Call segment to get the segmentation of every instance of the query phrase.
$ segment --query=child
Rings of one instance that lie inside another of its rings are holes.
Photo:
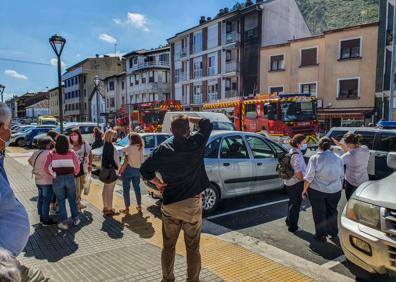
[[[51,225],[56,223],[49,218],[49,212],[50,204],[53,193],[52,183],[53,181],[52,177],[45,172],[44,166],[48,155],[49,155],[52,142],[51,137],[42,137],[38,142],[39,150],[35,151],[28,161],[33,168],[32,173],[35,177],[35,182],[38,189],[38,199],[37,203],[38,213],[40,216],[40,222],[46,225]]]

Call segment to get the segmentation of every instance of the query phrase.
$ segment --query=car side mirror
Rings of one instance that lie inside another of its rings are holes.
[[[396,170],[396,152],[390,152],[389,154],[388,152],[387,160],[387,164],[389,168],[394,169]]]

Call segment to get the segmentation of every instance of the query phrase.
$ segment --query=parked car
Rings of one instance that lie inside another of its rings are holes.
[[[162,126],[162,133],[171,133],[171,123],[173,118],[181,114],[186,115],[192,117],[197,117],[209,119],[212,122],[214,130],[235,130],[234,126],[230,119],[223,113],[209,112],[175,112],[169,111],[165,114]],[[197,129],[192,123],[191,126],[191,132]]]
[[[147,157],[154,149],[155,148],[166,140],[172,136],[170,134],[162,133],[139,133],[139,134],[142,138],[144,142],[144,158],[148,158]],[[101,165],[103,147],[99,147],[101,148],[94,149],[92,152],[93,156],[93,166],[100,169]],[[115,147],[119,153],[121,158],[122,154],[122,149],[126,147],[128,144],[128,137],[125,137],[117,142],[116,141]]]
[[[56,128],[56,126],[52,125],[42,125],[31,129],[31,130],[27,132],[24,138],[24,142],[20,142],[24,144],[22,145],[25,146],[32,147],[34,137],[40,134],[46,134],[47,132]],[[21,146],[20,144],[19,146]]]
[[[24,139],[27,133],[37,126],[27,125],[25,126],[20,126],[15,133],[12,133],[10,137],[9,144],[11,145],[24,146]]]
[[[330,130],[326,136],[337,139],[339,142],[343,137],[348,132],[362,135],[361,143],[369,148],[370,152],[370,156],[368,169],[368,173],[371,179],[381,179],[389,175],[394,171],[387,166],[387,157],[389,152],[396,152],[396,129],[388,129],[368,127],[335,127]],[[340,155],[344,153],[342,149],[336,146],[333,146],[333,151]]]
[[[79,128],[84,139],[85,140],[92,144],[94,140],[93,139],[93,129],[98,126],[97,125],[96,123],[88,122],[69,122],[64,124],[64,134],[68,136],[71,132],[71,130],[75,128]],[[37,148],[38,140],[47,134],[41,134],[33,138],[32,146]],[[60,132],[60,127],[56,127],[54,130],[58,132]],[[102,123],[99,127],[103,130],[104,126]]]
[[[379,181],[370,181],[360,185],[351,198],[342,213],[340,223],[340,232],[341,246],[348,261],[357,266],[371,273],[388,274],[396,277],[396,195],[395,191],[396,175],[396,171],[393,174]],[[388,153],[387,160],[389,168],[395,171],[396,167],[396,152]]]
[[[229,198],[272,190],[283,188],[283,182],[279,177],[276,171],[276,167],[278,163],[277,158],[280,154],[287,153],[284,148],[264,136],[254,133],[234,131],[213,131],[207,143],[204,163],[211,184],[202,192],[203,208],[206,213],[214,211],[221,200]],[[154,197],[161,198],[161,193],[152,185],[146,182],[148,192]]]

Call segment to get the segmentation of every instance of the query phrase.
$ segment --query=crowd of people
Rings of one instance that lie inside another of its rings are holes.
[[[284,181],[289,198],[288,211],[286,219],[286,223],[289,231],[295,233],[298,229],[298,222],[301,205],[303,199],[308,198],[312,207],[313,218],[315,225],[315,238],[322,242],[326,241],[329,235],[332,239],[338,239],[338,214],[337,207],[341,197],[341,192],[344,187],[346,199],[349,200],[354,191],[363,183],[369,179],[367,170],[369,158],[369,149],[365,146],[360,145],[360,135],[349,133],[344,136],[344,143],[324,137],[319,140],[317,153],[310,157],[308,165],[306,165],[302,151],[305,143],[305,136],[301,134],[295,135],[290,142],[291,148],[289,152],[290,160],[290,165],[294,172],[292,176]],[[341,157],[331,151],[331,147],[333,143],[341,147],[345,152]]]

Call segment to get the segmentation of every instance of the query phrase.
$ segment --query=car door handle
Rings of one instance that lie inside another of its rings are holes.
[[[257,166],[262,166],[264,164],[262,163],[257,163]]]
[[[223,163],[223,165],[227,167],[230,166],[230,163]]]

